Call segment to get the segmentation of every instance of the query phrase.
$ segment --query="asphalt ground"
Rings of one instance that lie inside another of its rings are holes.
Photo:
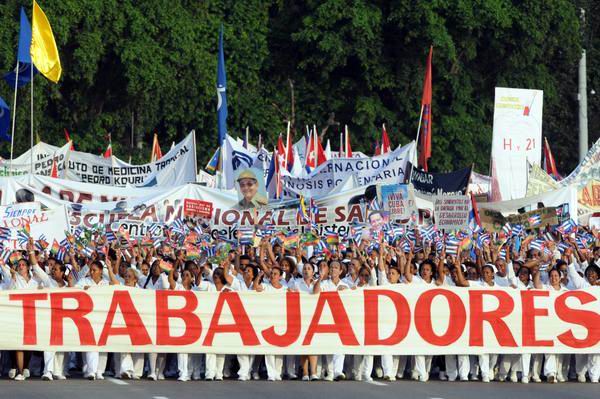
[[[404,380],[391,382],[376,380],[372,382],[357,382],[353,381],[331,382],[319,381],[315,382],[287,381],[278,382],[258,381],[239,382],[235,380],[209,382],[203,381],[180,382],[170,379],[162,381],[135,380],[121,380],[108,377],[103,381],[90,381],[77,377],[62,381],[42,381],[36,376],[22,382],[13,381],[3,377],[0,381],[0,398],[36,399],[45,398],[91,399],[102,398],[152,399],[201,398],[221,399],[244,398],[268,398],[299,399],[316,398],[337,399],[360,398],[377,399],[381,398],[450,399],[521,399],[542,399],[559,398],[598,399],[600,395],[600,384],[568,382],[555,384],[543,383],[532,383],[528,384],[500,382],[483,383],[479,382],[457,382],[431,381],[424,383]]]

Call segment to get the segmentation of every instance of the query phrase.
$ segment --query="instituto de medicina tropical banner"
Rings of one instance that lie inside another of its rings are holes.
[[[72,289],[0,291],[0,323],[5,326],[0,332],[0,349],[59,351],[163,352],[240,354],[401,354],[562,353],[600,353],[600,287],[558,293],[541,290],[510,290],[471,288],[428,288],[402,285],[398,287],[375,287],[367,289],[326,292],[314,295],[297,293],[209,292],[130,289],[118,287],[93,287],[86,290]]]

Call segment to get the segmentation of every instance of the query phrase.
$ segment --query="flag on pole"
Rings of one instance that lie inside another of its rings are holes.
[[[70,149],[72,151],[76,150],[75,149],[74,144],[71,139],[68,131],[65,127],[64,130],[65,138],[67,142],[67,143],[71,142]]]
[[[11,121],[10,110],[8,106],[0,96],[0,140],[11,141],[11,136],[9,132],[10,126]]]
[[[317,167],[326,161],[326,157],[317,132],[316,127],[314,127],[313,131],[310,135],[309,142],[306,153],[306,167],[313,169]]]
[[[50,177],[53,178],[58,178],[58,171],[57,160],[55,156],[53,159],[51,171]]]
[[[218,147],[208,163],[205,168],[208,173],[214,174],[218,168],[220,153],[220,147]]]
[[[548,138],[544,138],[544,170],[557,181],[561,180],[562,178],[558,173],[553,155],[550,148],[547,139]]]
[[[113,154],[112,153],[112,144],[111,135],[109,132],[108,137],[108,139],[109,143],[103,155],[104,158],[111,158]]]
[[[223,28],[222,24],[219,31],[218,48],[217,82],[217,95],[218,99],[217,108],[218,130],[218,143],[220,147],[223,143],[227,133],[226,121],[228,113],[227,108],[226,85],[226,76],[224,55],[223,48]]]
[[[350,136],[347,125],[345,127],[345,145],[344,152],[346,157],[348,158],[352,158],[352,152],[350,140]]]
[[[419,144],[420,148],[419,155],[419,165],[426,171],[428,171],[427,161],[431,156],[431,145],[432,123],[431,107],[432,99],[432,57],[433,47],[431,45],[427,61],[425,77],[423,86],[422,103],[422,114],[420,142]]]
[[[18,68],[19,74],[17,87],[21,87],[29,82],[31,78],[30,68],[32,68],[30,50],[32,33],[31,32],[31,25],[30,25],[23,7],[21,7],[20,18],[20,26],[17,59],[17,65],[14,70],[4,75],[4,79],[11,87],[15,87],[16,72]],[[34,68],[34,75],[38,70]]]
[[[55,83],[59,81],[62,71],[58,52],[52,29],[46,16],[35,0],[33,0],[33,7],[32,30],[30,52],[32,61],[35,66],[46,78]]]
[[[153,143],[151,157],[151,162],[155,162],[159,160],[163,156],[158,140],[157,133],[154,133]]]
[[[288,128],[286,142],[285,164],[288,171],[291,171],[294,163],[293,142],[293,140],[291,132],[289,126]]]
[[[381,154],[381,148],[379,142],[380,141],[376,141],[375,145],[374,156],[382,155]]]
[[[391,146],[390,141],[384,124],[383,123],[382,128],[381,151],[381,154],[385,154],[391,151]]]

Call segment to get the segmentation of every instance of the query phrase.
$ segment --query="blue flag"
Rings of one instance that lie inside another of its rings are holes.
[[[34,68],[33,72],[34,74],[38,71],[32,65],[31,61],[30,50],[32,37],[31,26],[28,20],[23,7],[22,6],[20,17],[20,28],[18,48],[17,58],[19,71],[19,77],[17,86],[20,87],[28,83],[31,78],[31,68]],[[13,88],[15,84],[16,68],[4,76],[4,80]]]
[[[227,109],[226,84],[226,79],[225,64],[223,48],[223,27],[221,26],[219,33],[219,40],[217,76],[217,90],[218,102],[217,107],[218,129],[218,134],[219,146],[223,145],[227,131],[226,121],[228,112]]]
[[[10,110],[4,100],[0,96],[0,140],[11,141],[11,137],[9,133],[11,117],[10,119]]]

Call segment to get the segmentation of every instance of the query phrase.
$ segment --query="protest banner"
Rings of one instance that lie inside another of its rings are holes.
[[[469,222],[469,215],[471,208],[471,201],[469,196],[459,195],[437,195],[433,197],[434,207],[434,215],[435,223],[438,227],[438,229],[443,229],[449,231],[464,229],[468,228]]]
[[[456,171],[445,173],[432,173],[417,169],[413,167],[411,178],[411,182],[416,191],[427,194],[465,194],[468,187],[472,171],[470,167]]]
[[[341,183],[347,180],[350,176],[354,175],[358,184],[363,187],[375,184],[388,184],[403,183],[408,175],[407,165],[415,149],[414,141],[389,153],[369,158],[340,158],[328,160],[317,168],[307,177],[293,177],[284,170],[282,178],[284,193],[288,193],[294,196],[299,195],[310,197],[317,197],[324,196],[332,191]]]
[[[410,218],[416,211],[416,207],[414,194],[410,186],[406,184],[395,184],[393,185],[385,185],[377,186],[379,200],[382,204],[384,210],[389,212],[390,219],[394,220]]]
[[[530,169],[528,174],[528,178],[526,196],[531,196],[541,194],[550,191],[554,190],[562,186],[557,182],[547,173],[538,165],[530,165]]]
[[[546,207],[519,214],[508,215],[506,219],[509,223],[522,225],[525,229],[542,228],[555,225],[559,223],[557,215],[556,207]]]
[[[13,249],[26,249],[27,238],[30,237],[36,240],[42,239],[48,243],[52,243],[54,239],[61,241],[69,227],[66,208],[63,206],[48,210],[42,210],[40,203],[34,202],[0,206],[0,227],[6,228],[10,228],[10,238],[4,242],[6,247]],[[26,233],[19,235],[19,231]]]
[[[168,186],[179,185],[196,181],[196,159],[195,134],[193,130],[184,140],[177,144],[159,160],[151,163],[139,165],[132,165],[115,157],[107,158],[92,154],[69,150],[70,143],[61,148],[42,143],[34,148],[34,156],[40,159],[39,163],[44,165],[44,173],[34,173],[38,174],[49,175],[52,164],[52,158],[66,152],[65,159],[64,171],[61,175],[66,179],[80,182],[122,187],[132,186],[137,187]],[[29,158],[31,149],[15,160],[21,161]],[[59,164],[59,171],[63,170],[62,164]],[[3,161],[6,165],[9,161]]]
[[[70,153],[69,143],[61,147],[56,147],[43,143],[38,143],[33,149],[28,151],[24,154],[12,161],[0,158],[0,177],[13,176],[28,175],[32,173],[36,175],[50,176],[52,169],[53,162],[56,162],[59,178],[65,175]],[[31,150],[33,153],[33,157],[31,157]],[[33,167],[31,161],[33,158]]]
[[[589,213],[600,212],[600,181],[596,180],[589,181],[578,189],[578,202],[579,206],[580,214],[585,214]]]
[[[600,323],[598,290],[593,288],[564,292],[524,290],[445,288],[427,289],[421,286],[404,285],[400,287],[376,287],[359,290],[336,291],[310,295],[297,292],[265,292],[258,295],[252,292],[207,292],[156,290],[118,287],[92,287],[88,290],[70,289],[0,291],[0,324],[12,326],[9,332],[0,335],[0,347],[9,350],[31,350],[65,352],[74,351],[239,354],[297,354],[428,355],[498,353],[598,353],[600,349],[597,327]]]
[[[543,91],[522,89],[496,87],[495,92],[493,134],[491,161],[493,168],[493,178],[497,181],[498,193],[494,193],[499,200],[509,200],[525,197],[527,184],[527,164],[540,164],[542,144],[541,140],[542,124]]]

